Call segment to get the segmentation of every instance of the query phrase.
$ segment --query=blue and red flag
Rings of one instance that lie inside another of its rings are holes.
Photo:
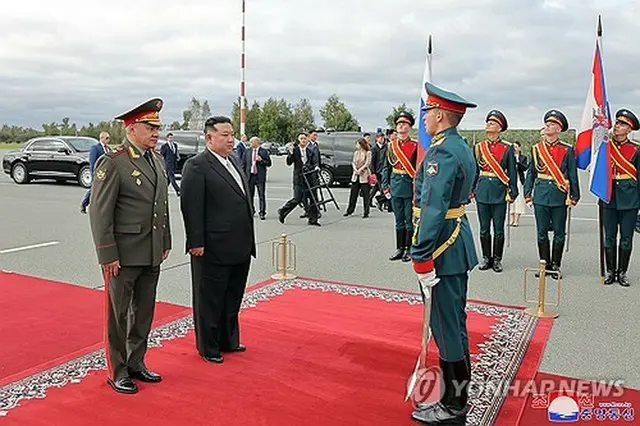
[[[605,76],[602,58],[601,41],[602,30],[600,20],[598,26],[598,33],[592,69],[592,76],[579,131],[577,137],[575,150],[577,167],[584,170],[590,169],[590,192],[608,204],[611,198],[612,182],[612,176],[611,157],[609,141],[609,131],[612,127],[612,123],[605,81]]]
[[[431,143],[431,136],[427,133],[424,121],[424,114],[426,113],[423,109],[427,102],[426,82],[431,82],[431,64],[432,42],[431,36],[430,34],[428,41],[426,60],[424,74],[422,83],[420,105],[418,115],[418,142],[419,140],[418,148],[416,170],[418,169],[423,159],[425,154]]]

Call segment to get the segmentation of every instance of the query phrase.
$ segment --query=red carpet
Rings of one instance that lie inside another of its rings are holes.
[[[243,341],[248,347],[247,353],[227,355],[223,365],[211,365],[200,359],[195,351],[191,317],[186,316],[154,330],[150,339],[153,347],[162,342],[162,348],[150,349],[147,359],[149,367],[163,374],[163,383],[153,385],[140,384],[141,392],[136,395],[117,395],[104,383],[104,371],[94,371],[104,364],[102,351],[98,351],[76,359],[43,375],[35,375],[19,383],[0,388],[0,412],[5,407],[4,425],[96,425],[122,423],[144,425],[284,425],[303,424],[307,426],[337,424],[360,425],[385,425],[414,424],[409,420],[411,406],[402,402],[408,376],[412,371],[419,348],[422,308],[419,295],[301,279],[290,282],[267,283],[247,293],[241,315]],[[468,307],[474,382],[509,381],[517,374],[531,380],[541,355],[543,343],[548,336],[549,327],[537,327],[536,319],[524,315],[520,309],[471,302]],[[503,404],[500,393],[475,398],[472,391],[472,410],[467,424],[492,424]],[[524,401],[508,402],[503,406],[518,414]],[[429,360],[436,363],[435,349],[432,345]],[[59,388],[55,384],[69,381],[76,382]],[[524,356],[525,369],[517,370]]]
[[[567,391],[573,391],[574,401],[578,407],[577,413],[580,425],[585,424],[611,425],[622,424],[628,425],[640,424],[640,420],[635,412],[640,406],[640,390],[618,387],[614,382],[601,384],[585,380],[581,380],[539,372],[535,378],[537,396],[530,395],[527,400],[519,417],[519,425],[528,426],[557,425],[559,423],[550,421],[547,407],[552,404],[553,392],[563,389]]]
[[[98,290],[11,273],[0,271],[0,387],[6,384],[95,350],[101,347],[103,338],[104,293]],[[159,302],[156,306],[155,324],[159,324],[188,313],[188,308]]]

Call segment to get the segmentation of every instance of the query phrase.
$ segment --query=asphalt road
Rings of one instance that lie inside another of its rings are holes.
[[[633,281],[629,289],[617,285],[602,287],[599,280],[597,209],[594,197],[588,194],[588,176],[580,171],[583,200],[573,211],[569,253],[565,253],[559,318],[555,321],[540,369],[547,372],[595,380],[623,380],[628,387],[640,388],[640,335],[638,328],[640,285],[640,263],[634,253],[629,273]],[[322,227],[309,227],[296,209],[283,225],[278,222],[276,211],[292,194],[291,171],[280,157],[274,157],[274,166],[270,169],[267,187],[268,205],[266,222],[255,218],[258,247],[257,258],[252,264],[249,280],[250,285],[269,278],[274,271],[271,256],[273,242],[285,232],[297,246],[297,275],[406,290],[417,291],[415,276],[408,264],[387,261],[395,246],[392,215],[372,209],[371,218],[361,219],[362,208],[360,202],[354,216],[342,218],[348,197],[348,188],[332,188],[333,192],[340,204],[340,212],[331,205],[321,219]],[[99,289],[102,285],[89,229],[88,216],[79,213],[79,205],[85,190],[74,184],[61,185],[43,182],[20,186],[3,173],[0,182],[0,268]],[[511,229],[511,245],[506,249],[503,273],[471,271],[469,298],[523,306],[523,271],[525,267],[536,267],[538,260],[533,216],[529,214],[522,218],[520,227]],[[177,197],[171,192],[170,201],[174,251],[163,265],[158,294],[159,300],[186,305],[192,304],[188,258],[184,253],[184,230]],[[470,218],[477,239],[477,217],[471,204]],[[548,296],[551,300],[555,285],[551,283]],[[529,298],[537,297],[533,287]]]

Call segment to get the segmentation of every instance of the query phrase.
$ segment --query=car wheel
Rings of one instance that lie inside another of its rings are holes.
[[[77,178],[79,184],[84,188],[91,188],[92,178],[90,169],[88,165],[85,165],[79,170]]]
[[[20,184],[27,184],[30,180],[29,174],[26,167],[23,163],[19,162],[14,164],[11,171],[11,176],[15,183]]]
[[[332,171],[326,168],[322,168],[319,174],[322,181],[325,185],[329,186],[333,183],[334,179],[334,176]]]

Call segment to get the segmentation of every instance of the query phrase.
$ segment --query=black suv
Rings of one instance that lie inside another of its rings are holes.
[[[327,131],[318,133],[317,143],[320,149],[322,166],[321,167],[321,175],[324,181],[329,185],[333,183],[338,183],[344,185],[349,185],[353,171],[352,166],[353,157],[356,146],[356,141],[363,136],[366,132],[337,132]],[[374,133],[370,133],[373,139]]]
[[[173,134],[173,141],[177,144],[179,157],[178,164],[178,169],[180,173],[186,161],[191,157],[202,151],[206,148],[206,142],[202,131],[190,130],[168,130],[160,133],[158,140],[157,151],[159,152],[162,146],[167,142],[166,136],[169,132]]]

